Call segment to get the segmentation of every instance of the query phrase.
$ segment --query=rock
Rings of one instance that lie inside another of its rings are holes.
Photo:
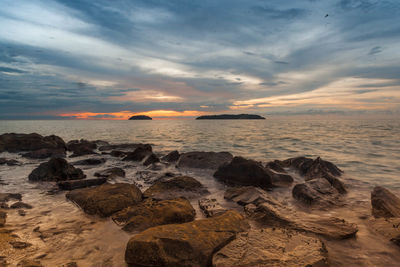
[[[215,178],[220,181],[230,185],[243,185],[241,186],[249,185],[258,186],[262,188],[272,188],[272,177],[260,163],[252,160],[248,160],[241,157],[235,157],[230,163],[222,165],[218,169],[214,174]]]
[[[5,225],[6,221],[7,213],[1,210],[0,211],[0,227],[3,227]]]
[[[400,235],[397,236],[389,240],[391,241],[398,246],[400,246]]]
[[[12,209],[30,209],[34,208],[30,205],[21,201],[19,201],[14,203],[9,207]]]
[[[10,199],[21,200],[22,200],[22,195],[19,193],[0,193],[0,202],[6,202],[10,200]]]
[[[129,120],[152,120],[152,118],[148,116],[144,115],[136,115],[131,117],[130,116]]]
[[[11,166],[21,165],[21,163],[19,161],[11,159],[10,160],[5,158],[0,158],[0,165],[4,165]]]
[[[24,151],[31,151],[38,150],[43,148],[56,149],[65,149],[65,142],[59,137],[54,135],[48,136],[43,137],[43,136],[36,133],[26,134],[7,133],[0,135],[0,152],[6,151],[14,153]]]
[[[109,168],[102,171],[97,172],[93,175],[97,177],[102,177],[109,178],[110,176],[114,176],[125,177],[125,172],[122,168],[114,167],[113,168]]]
[[[189,168],[210,169],[216,169],[223,164],[231,161],[233,157],[231,153],[227,152],[200,152],[197,151],[193,152],[189,152],[181,154],[177,164],[178,168]]]
[[[102,178],[87,179],[79,180],[61,181],[57,183],[58,187],[62,190],[72,190],[94,186],[101,185],[107,182],[107,178],[102,177]]]
[[[305,182],[307,183],[298,184],[293,187],[292,194],[294,198],[305,204],[310,205],[318,203],[324,205],[332,205],[340,203],[340,195],[337,189],[332,186],[325,178],[319,178],[312,180]]]
[[[42,163],[37,168],[33,170],[29,176],[29,181],[56,181],[73,180],[82,179],[86,177],[83,173],[81,169],[76,168],[72,165],[68,163],[65,159],[61,158],[51,158],[48,162]]]
[[[176,150],[173,151],[169,153],[165,156],[160,159],[163,161],[165,161],[171,163],[178,161],[178,160],[180,156],[179,152]]]
[[[71,163],[74,165],[98,165],[102,164],[106,162],[106,159],[102,158],[89,158],[91,159],[86,159],[78,161]]]
[[[148,144],[140,144],[134,143],[130,144],[128,143],[124,143],[126,144],[121,144],[107,145],[99,147],[100,152],[101,151],[114,150],[124,150],[122,151],[129,150],[134,150],[138,147],[141,146],[146,145]]]
[[[220,215],[225,212],[228,211],[220,205],[217,201],[216,199],[209,199],[203,198],[198,201],[199,206],[201,210],[202,210],[206,217],[212,217]]]
[[[253,229],[248,232],[238,234],[238,237],[213,255],[213,266],[217,267],[234,266],[242,267],[249,266],[273,266],[277,267],[281,266],[318,267],[329,266],[327,255],[328,254],[324,244],[320,239],[314,237],[310,237],[296,231],[283,229],[272,229],[268,228],[259,230]]]
[[[288,174],[284,173],[280,173],[265,167],[265,170],[271,178],[273,186],[288,186],[292,184],[294,180],[293,177]]]
[[[32,246],[32,244],[26,242],[18,241],[9,241],[10,244],[13,248],[18,249],[24,249],[28,247]]]
[[[293,158],[290,158],[286,160],[278,162],[281,166],[289,168],[289,167],[294,169],[298,170],[301,175],[305,175],[308,170],[312,164],[313,163],[313,159],[304,157],[297,157]]]
[[[392,217],[400,217],[400,199],[395,195],[388,190],[380,186],[376,186],[371,193],[371,197],[372,213],[375,218],[383,217],[387,218]]]
[[[140,266],[207,266],[211,265],[212,259],[212,255],[235,238],[237,233],[244,231],[248,229],[248,225],[244,217],[235,211],[228,211],[222,215],[206,219],[198,220],[182,224],[172,224],[159,226],[148,229],[132,237],[128,242],[125,253],[125,261],[129,264]]]
[[[322,177],[323,177],[327,174],[331,176],[342,176],[340,175],[344,172],[337,167],[337,166],[332,163],[331,162],[322,160],[320,157],[317,157],[312,163],[307,170],[305,174],[306,180],[311,179]]]
[[[97,154],[97,153],[93,150],[97,148],[97,144],[96,141],[90,141],[82,139],[80,140],[72,140],[67,143],[67,145],[66,145],[68,150],[73,152],[73,154],[69,157],[75,157],[84,155]]]
[[[398,241],[400,236],[400,218],[390,217],[392,218],[385,218],[382,217],[378,218],[374,218],[370,220],[367,221],[367,225],[369,230],[372,230],[381,235],[387,239],[398,245]]]
[[[102,217],[107,217],[127,207],[138,204],[142,199],[142,194],[139,188],[133,184],[121,183],[117,183],[115,184],[104,184],[97,187],[78,189],[71,191],[66,194],[67,199],[71,200],[83,209],[87,213],[93,215],[98,215]]]
[[[245,206],[249,204],[252,204],[257,205],[266,202],[270,202],[274,204],[276,203],[276,200],[275,200],[265,191],[257,187],[251,186],[248,186],[244,187],[236,187],[227,189],[224,195],[224,198],[235,202],[240,205]]]
[[[128,231],[142,231],[148,228],[160,225],[176,223],[183,223],[192,221],[195,216],[195,211],[189,201],[184,198],[176,198],[178,199],[156,201],[158,200],[148,199],[134,206],[123,209],[112,216],[113,221],[119,225],[123,225],[123,230]]]
[[[146,159],[143,164],[145,166],[149,166],[147,165],[153,164],[159,162],[160,162],[159,158],[153,153],[149,155]]]
[[[160,180],[155,183],[143,193],[143,196],[147,198],[162,199],[172,199],[178,197],[184,197],[191,198],[196,197],[202,194],[209,193],[202,184],[195,179],[191,177],[185,176],[174,177]]]
[[[128,153],[126,157],[122,159],[124,160],[122,161],[141,161],[148,156],[152,154],[152,149],[151,145],[149,145],[145,144],[147,145],[142,145],[137,147],[133,152]]]
[[[19,208],[18,213],[20,216],[25,216],[26,214],[26,212],[24,210],[20,209]]]
[[[22,157],[30,158],[35,159],[42,159],[52,157],[65,157],[66,155],[66,153],[65,148],[50,149],[48,148],[43,148],[41,149],[29,152],[22,154]]]
[[[276,172],[281,173],[286,173],[286,172],[280,163],[280,161],[278,160],[274,160],[276,161],[271,161],[267,163],[265,167],[270,169]]]
[[[118,150],[112,150],[110,153],[111,156],[116,157],[125,157],[127,154],[127,152],[120,151]]]
[[[25,259],[21,261],[17,264],[17,267],[45,267],[39,262],[41,261],[33,260]]]

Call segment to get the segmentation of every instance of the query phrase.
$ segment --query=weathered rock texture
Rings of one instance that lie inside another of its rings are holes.
[[[198,201],[199,206],[201,210],[202,210],[206,217],[210,217],[217,216],[227,211],[227,210],[220,205],[216,199],[211,199],[203,198]]]
[[[94,186],[101,185],[107,182],[107,178],[101,177],[103,178],[85,179],[81,180],[77,180],[61,181],[57,183],[58,187],[62,190],[72,190],[76,189],[89,187]]]
[[[189,168],[210,169],[216,169],[223,164],[231,161],[233,157],[231,153],[227,152],[204,152],[197,151],[193,152],[189,152],[181,154],[177,164],[179,168]]]
[[[400,199],[390,191],[380,186],[376,186],[373,190],[371,194],[371,198],[372,212],[373,216],[377,218],[382,217],[388,218],[391,217],[400,217]]]
[[[83,173],[81,169],[76,168],[72,165],[68,163],[65,159],[61,158],[51,158],[48,162],[42,163],[36,168],[33,170],[29,176],[29,181],[56,181],[73,180],[82,179],[86,177]]]

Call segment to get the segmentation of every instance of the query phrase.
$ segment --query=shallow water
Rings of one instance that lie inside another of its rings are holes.
[[[215,151],[225,151],[266,162],[273,159],[282,159],[302,155],[314,157],[318,156],[331,161],[341,167],[345,172],[343,179],[349,187],[349,192],[344,199],[345,205],[326,211],[307,209],[296,205],[291,196],[291,188],[279,188],[270,193],[290,206],[317,214],[338,216],[358,225],[359,231],[356,238],[342,241],[325,240],[332,266],[398,266],[400,255],[397,248],[389,241],[370,230],[367,222],[370,217],[370,190],[373,185],[384,185],[398,193],[400,188],[400,145],[400,122],[395,120],[379,121],[335,120],[276,120],[259,121],[191,121],[187,120],[155,121],[0,121],[0,133],[11,132],[27,133],[36,132],[44,135],[57,134],[66,141],[83,138],[91,140],[101,139],[113,143],[136,142],[154,144],[155,153],[163,153],[176,149],[182,152],[194,150]],[[0,178],[4,184],[0,186],[0,192],[18,192],[23,194],[23,201],[32,205],[34,209],[26,210],[26,217],[19,216],[16,210],[8,210],[7,227],[14,229],[20,240],[31,242],[33,246],[23,251],[10,250],[2,252],[13,266],[23,258],[38,258],[46,266],[60,266],[71,261],[77,262],[79,266],[124,266],[124,252],[127,241],[131,235],[123,231],[110,220],[87,215],[65,198],[65,193],[48,194],[54,185],[50,183],[28,183],[27,175],[42,161],[22,158],[19,154],[0,153],[0,157],[13,158],[23,162],[23,166],[0,166]],[[159,173],[167,171],[189,175],[199,180],[224,207],[239,208],[223,199],[224,186],[214,180],[211,171],[191,170],[178,170],[173,167],[159,170],[147,170],[138,164],[121,161],[107,155],[101,155],[107,159],[106,163],[100,166],[79,166],[90,179],[96,171],[110,167],[122,167],[126,172],[126,177],[116,180],[138,184],[144,191]],[[192,205],[196,210],[197,218],[203,217],[197,205],[197,199],[192,199]],[[95,156],[84,156],[67,160],[71,162]],[[293,174],[299,183],[303,179]]]

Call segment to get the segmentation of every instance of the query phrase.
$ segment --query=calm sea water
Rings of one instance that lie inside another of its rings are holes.
[[[154,150],[163,152],[176,149],[182,152],[195,150],[212,151],[229,151],[233,154],[264,161],[276,159],[283,159],[303,155],[313,157],[319,156],[333,162],[342,168],[348,176],[374,185],[378,184],[393,188],[400,189],[400,120],[390,119],[386,120],[328,119],[295,119],[279,119],[227,121],[166,120],[140,121],[75,121],[71,120],[59,121],[0,121],[0,133],[14,132],[23,133],[36,132],[43,135],[55,134],[67,141],[74,139],[105,140],[113,143],[132,142],[150,143],[155,145]]]

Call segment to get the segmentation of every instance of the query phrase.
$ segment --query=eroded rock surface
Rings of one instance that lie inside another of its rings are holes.
[[[380,186],[376,186],[371,193],[371,197],[372,213],[375,218],[383,217],[387,218],[392,217],[400,217],[400,199],[390,191]]]
[[[211,265],[213,254],[230,242],[236,237],[237,233],[242,232],[248,229],[248,225],[244,217],[236,211],[229,211],[221,215],[206,219],[198,220],[182,224],[171,224],[150,228],[136,235],[130,239],[127,245],[125,253],[125,261],[129,264],[140,266],[163,266],[167,267],[178,266],[207,266]]]
[[[198,201],[199,206],[201,210],[202,210],[206,217],[210,217],[217,216],[227,211],[227,210],[220,205],[216,199],[211,199],[203,198]]]
[[[89,187],[94,186],[101,185],[107,182],[107,178],[103,177],[99,178],[89,179],[77,180],[61,181],[57,183],[58,187],[62,190],[72,190],[76,189]]]
[[[97,147],[97,142],[95,141],[90,141],[82,139],[80,140],[72,140],[67,143],[67,148],[68,150],[73,152],[73,154],[69,157],[75,157],[80,156],[94,154],[98,154],[94,151]]]
[[[41,149],[45,148],[52,149],[65,149],[65,142],[59,137],[54,135],[46,136],[45,137],[36,133],[26,134],[7,133],[0,135],[0,152],[6,151],[14,153],[24,151],[32,151]]]
[[[310,180],[304,183],[295,185],[293,188],[292,193],[293,197],[303,203],[309,205],[317,204],[324,205],[337,205],[340,201],[340,195],[339,191],[335,188],[324,178],[318,178],[316,179]]]
[[[125,171],[121,168],[116,167],[112,167],[95,173],[94,176],[99,177],[103,177],[108,178],[114,176],[125,177]]]
[[[210,169],[216,169],[223,164],[231,161],[233,157],[231,153],[227,152],[209,152],[196,151],[192,152],[182,153],[176,165],[180,168],[189,168]]]
[[[71,200],[84,210],[87,213],[93,215],[98,215],[102,217],[107,217],[127,207],[138,204],[142,199],[142,194],[139,188],[133,184],[121,183],[115,184],[104,184],[97,187],[78,189],[71,191],[66,194],[67,199]]]
[[[76,168],[72,165],[68,163],[65,159],[61,158],[51,158],[48,162],[42,163],[36,168],[33,170],[29,176],[29,181],[56,181],[73,180],[82,179],[86,177],[81,169]]]

